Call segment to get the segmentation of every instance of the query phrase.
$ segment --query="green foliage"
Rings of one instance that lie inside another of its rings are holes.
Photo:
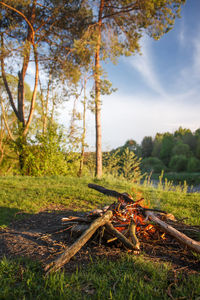
[[[133,153],[135,152],[130,151],[129,148],[126,148],[122,153],[120,156],[120,169],[119,171],[122,176],[126,179],[136,183],[139,183],[141,179],[142,179],[144,175],[141,174],[140,166],[141,160],[141,158],[139,158]]]
[[[141,164],[141,168],[143,172],[154,173],[159,173],[163,170],[164,170],[168,169],[166,167],[160,159],[156,157],[147,157],[149,158],[142,159]]]
[[[160,153],[160,157],[162,161],[163,161],[166,166],[168,166],[170,159],[172,151],[174,144],[174,139],[173,135],[172,135],[168,133],[166,134],[165,134],[162,140],[161,148]]]
[[[195,153],[197,158],[200,159],[200,136],[197,136],[197,140],[196,149],[196,153]]]
[[[183,142],[179,142],[173,147],[172,151],[172,155],[185,155],[187,158],[190,154],[190,149],[189,145],[183,143]]]
[[[108,175],[109,174],[113,175],[115,177],[119,176],[120,162],[121,159],[119,154],[119,150],[115,151],[109,152],[104,152],[103,155],[103,161],[104,173]]]
[[[177,172],[184,171],[186,171],[187,167],[187,159],[185,155],[173,155],[171,159],[169,165],[170,169]]]
[[[51,175],[65,175],[70,173],[75,174],[78,168],[77,159],[78,154],[71,152],[67,153],[64,145],[66,142],[62,130],[53,126],[49,126],[45,134],[39,134],[36,136],[35,145],[27,145],[24,152],[25,159],[24,161],[24,165],[22,170],[23,174],[36,176]]]
[[[141,145],[142,157],[150,157],[152,153],[153,149],[153,142],[152,137],[148,136],[147,136],[143,138]]]
[[[190,157],[187,163],[187,171],[190,172],[196,172],[200,171],[200,160],[194,157]]]

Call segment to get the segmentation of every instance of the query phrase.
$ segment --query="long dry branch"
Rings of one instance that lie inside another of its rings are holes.
[[[113,214],[111,210],[108,210],[104,215],[98,218],[94,221],[93,221],[88,229],[81,235],[79,239],[68,248],[54,261],[47,265],[46,266],[44,270],[49,274],[50,272],[59,270],[62,266],[68,262],[83,246],[92,236],[99,227],[102,226],[112,218]]]
[[[131,198],[126,195],[122,193],[120,193],[114,190],[107,189],[101,186],[94,184],[90,184],[92,183],[88,184],[88,187],[96,190],[101,193],[105,194],[105,195],[114,197],[118,199],[120,198],[124,200],[128,204],[134,203],[134,202]]]
[[[188,247],[194,251],[198,253],[200,253],[200,242],[198,242],[192,239],[179,231],[170,225],[159,219],[154,213],[150,211],[146,211],[145,213],[147,217],[148,217],[154,222],[160,226],[163,230],[175,238],[180,242]]]
[[[99,192],[105,194],[105,195],[117,198],[119,201],[119,199],[123,199],[126,203],[127,204],[133,204],[136,202],[128,196],[127,197],[127,193],[120,193],[114,190],[111,190],[103,187],[99,185],[93,184],[89,183],[91,184],[88,184],[88,187],[94,189]],[[166,214],[166,212],[162,210],[146,208],[142,207],[139,205],[137,205],[137,209],[143,211],[141,212],[149,211],[153,211],[162,213]]]

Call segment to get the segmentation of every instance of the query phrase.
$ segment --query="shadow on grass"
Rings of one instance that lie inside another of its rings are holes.
[[[0,227],[2,227],[9,226],[12,221],[15,220],[23,218],[24,216],[28,216],[31,214],[26,213],[19,209],[15,208],[3,207],[1,205],[0,210]]]

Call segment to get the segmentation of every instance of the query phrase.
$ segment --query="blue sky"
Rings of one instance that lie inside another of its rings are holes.
[[[154,137],[157,132],[173,132],[179,127],[189,128],[193,131],[200,127],[200,0],[187,0],[186,4],[182,7],[181,19],[176,19],[174,28],[157,42],[146,36],[141,41],[141,49],[142,55],[137,55],[127,58],[121,57],[117,65],[113,65],[109,62],[106,66],[108,77],[112,82],[114,87],[118,88],[118,91],[109,96],[102,97],[102,130],[103,150],[109,150],[122,145],[129,139],[133,139],[140,143],[145,136],[150,136]],[[94,146],[95,140],[94,117],[89,115],[88,118],[88,143]]]

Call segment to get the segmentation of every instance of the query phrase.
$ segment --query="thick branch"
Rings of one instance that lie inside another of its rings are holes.
[[[4,56],[5,55],[1,54],[1,66],[2,76],[5,88],[8,95],[9,100],[12,108],[17,118],[19,119],[19,115],[15,105],[11,91],[9,87],[4,66]],[[4,50],[4,46],[3,33],[1,33],[1,45],[2,51]]]
[[[171,226],[167,224],[161,220],[157,217],[156,217],[154,213],[150,211],[146,211],[145,213],[147,217],[148,217],[162,228],[163,230],[164,231],[169,234],[175,238],[180,242],[188,247],[194,251],[198,253],[200,253],[200,242],[198,242],[190,238],[184,234],[180,232]]]
[[[123,199],[126,203],[127,201],[127,204],[131,203],[131,204],[135,203],[131,198],[124,194],[118,192],[114,190],[110,190],[98,185],[94,184],[88,184],[88,187],[96,190],[99,192],[104,194],[108,196],[114,197],[118,199]]]
[[[53,271],[57,271],[58,270],[72,258],[83,246],[92,236],[99,227],[102,226],[111,219],[113,215],[112,211],[108,210],[103,216],[96,219],[79,239],[66,250],[54,261],[49,264],[45,267],[45,271],[47,271],[47,274]]]
[[[114,227],[110,222],[107,222],[105,225],[106,228],[108,232],[115,236],[128,248],[132,250],[138,250],[138,246],[136,246],[130,241],[120,232],[116,229]]]
[[[5,125],[9,136],[11,139],[12,140],[14,140],[14,138],[10,130],[7,120],[6,115],[3,104],[2,98],[0,96],[0,100],[1,106],[2,114],[4,122]]]
[[[30,111],[28,119],[26,124],[25,129],[23,134],[26,135],[28,131],[32,118],[34,110],[36,97],[37,91],[38,82],[39,72],[38,61],[37,50],[35,45],[33,45],[34,50],[35,64],[35,83],[33,92],[32,97]]]

